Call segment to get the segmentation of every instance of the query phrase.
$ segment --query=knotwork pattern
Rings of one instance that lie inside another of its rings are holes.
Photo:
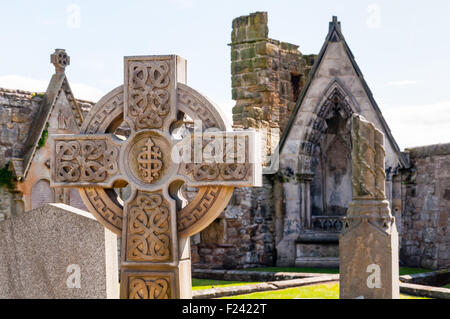
[[[93,141],[86,140],[84,141],[58,141],[56,144],[56,180],[59,182],[102,182],[106,180],[108,176],[118,173],[118,158],[119,152],[118,148],[107,144],[104,140]]]
[[[151,278],[146,277],[142,278],[130,278],[129,285],[129,299],[170,299],[170,294],[169,283],[167,279],[163,278]]]
[[[138,165],[139,175],[143,180],[149,183],[158,180],[160,176],[160,172],[163,166],[162,155],[160,148],[156,146],[152,139],[148,137],[148,139],[141,151],[138,155],[137,160]]]
[[[170,238],[170,215],[168,205],[163,199],[162,195],[158,193],[150,193],[138,192],[136,199],[129,205],[128,222],[129,234],[127,246],[127,260],[134,261],[167,261],[171,259]]]
[[[239,181],[245,179],[247,176],[249,165],[246,163],[231,163],[209,164],[205,164],[183,164],[180,169],[185,173],[190,176],[197,181],[203,181],[224,180],[228,181],[233,180]]]
[[[129,64],[129,78],[128,115],[135,123],[137,129],[144,129],[161,128],[164,123],[164,119],[170,112],[170,94],[168,89],[170,82],[170,65],[168,61],[148,61],[146,62],[134,62]]]

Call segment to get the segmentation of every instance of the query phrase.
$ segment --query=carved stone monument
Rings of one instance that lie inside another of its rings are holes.
[[[218,109],[204,97],[184,84],[186,75],[186,61],[176,56],[125,57],[125,84],[110,92],[95,105],[84,122],[81,130],[85,135],[54,135],[51,142],[51,187],[78,187],[83,201],[93,215],[106,227],[122,237],[121,282],[121,298],[161,299],[166,298],[191,298],[191,270],[189,237],[207,227],[223,210],[231,197],[235,186],[257,186],[261,184],[261,166],[256,155],[259,138],[256,132],[250,131],[233,132]],[[194,132],[194,138],[179,140],[171,132],[182,120],[185,114],[209,132]],[[184,207],[177,198],[183,183],[199,189],[195,198]],[[113,133],[124,120],[132,130],[126,141],[118,139]],[[127,185],[131,187],[131,195],[125,203],[121,203],[113,189]]]
[[[352,173],[353,199],[349,206],[344,223],[344,227],[339,239],[340,261],[340,298],[345,299],[355,298],[378,299],[399,299],[399,272],[398,249],[398,235],[395,223],[395,218],[391,215],[388,201],[385,196],[385,159],[384,136],[374,125],[358,115],[352,115]]]

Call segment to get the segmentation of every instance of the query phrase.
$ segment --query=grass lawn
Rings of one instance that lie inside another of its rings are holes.
[[[224,297],[220,299],[292,299],[296,298],[301,299],[339,299],[339,283],[324,283],[326,284],[313,285],[274,291],[260,292],[250,294],[227,297]],[[401,294],[401,299],[430,299],[428,298],[418,297]]]
[[[256,268],[248,268],[243,270],[249,271],[272,272],[295,272],[316,273],[320,273],[335,274],[339,273],[339,269],[325,268],[309,268],[287,267],[260,267]],[[414,274],[419,273],[427,272],[431,272],[432,270],[418,268],[400,267],[400,275]]]
[[[275,291],[259,292],[250,294],[221,298],[224,299],[287,299],[300,298],[323,299],[339,299],[339,283],[326,283],[324,284],[314,285]],[[254,284],[258,282],[227,281],[219,280],[198,279],[192,278],[192,290],[202,290],[204,289],[244,285],[249,284]],[[283,267],[263,267],[261,268],[249,268],[244,270],[249,271],[272,272],[297,272],[334,274],[339,273],[339,269],[309,268]],[[426,272],[430,272],[431,270],[416,268],[400,267],[400,275],[411,274]],[[401,299],[429,299],[406,295],[401,294]],[[450,288],[450,284],[443,287]]]
[[[445,288],[450,289],[450,284],[448,284],[444,286],[441,288]]]
[[[249,284],[254,284],[258,282],[253,282],[231,281],[215,280],[203,279],[198,279],[192,278],[192,290],[198,290],[209,289],[215,287],[220,287],[237,286]]]

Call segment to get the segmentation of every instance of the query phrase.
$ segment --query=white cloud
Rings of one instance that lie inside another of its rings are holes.
[[[405,148],[410,147],[442,143],[450,143],[450,101],[444,101],[435,104],[417,105],[400,105],[387,107],[383,108],[383,115],[387,122],[391,130],[394,137],[402,150]]]
[[[402,80],[398,81],[391,81],[386,83],[387,86],[405,86],[417,84],[417,81],[411,80]]]
[[[50,79],[46,80],[36,79],[29,77],[17,75],[7,75],[5,76],[0,76],[0,87],[11,89],[18,89],[33,92],[45,92],[49,83]],[[72,90],[76,98],[81,99],[97,102],[104,94],[104,92],[94,87],[81,83],[73,83],[69,81]]]
[[[71,88],[75,97],[79,99],[82,99],[90,101],[95,102],[99,101],[105,94],[106,93],[101,90],[96,88],[85,84],[79,83],[70,83]]]

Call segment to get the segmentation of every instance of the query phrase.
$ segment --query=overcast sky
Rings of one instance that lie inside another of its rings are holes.
[[[0,24],[2,47],[0,51],[0,87],[44,92],[54,70],[48,56],[57,48],[65,48],[71,57],[71,64],[66,72],[76,97],[94,101],[123,82],[123,55],[178,54],[188,60],[188,84],[212,99],[230,115],[233,104],[231,96],[230,51],[231,23],[233,18],[257,11],[267,11],[269,16],[269,37],[297,44],[303,54],[318,53],[323,43],[332,16],[337,15],[342,25],[343,33],[398,143],[401,148],[436,143],[450,142],[450,44],[448,40],[450,0],[416,1],[391,0],[385,1],[341,0],[312,1],[294,0],[290,1],[240,0],[215,1],[211,0],[109,1],[0,1]]]

